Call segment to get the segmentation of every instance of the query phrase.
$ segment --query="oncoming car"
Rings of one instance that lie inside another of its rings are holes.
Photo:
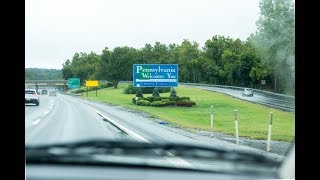
[[[40,103],[40,101],[39,96],[36,90],[32,89],[25,89],[25,103],[32,103],[36,105],[37,107]]]
[[[244,88],[244,91],[242,92],[242,96],[249,96],[253,97],[253,89],[249,88]]]

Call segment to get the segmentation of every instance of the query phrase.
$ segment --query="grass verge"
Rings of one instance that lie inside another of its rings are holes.
[[[230,96],[219,93],[188,87],[177,87],[177,96],[188,96],[192,101],[196,102],[197,105],[193,107],[157,107],[137,106],[131,102],[132,98],[136,95],[132,94],[123,94],[123,90],[128,85],[120,83],[117,89],[112,88],[100,89],[96,98],[96,91],[90,91],[87,98],[85,92],[82,97],[97,101],[118,105],[145,112],[152,116],[177,125],[183,128],[200,129],[210,131],[210,108],[212,104],[214,108],[214,117],[213,130],[219,132],[232,135],[235,135],[234,114],[234,110],[238,111],[239,132],[239,136],[257,139],[267,139],[269,118],[269,113],[273,112],[272,140],[275,140],[291,142],[294,140],[294,113],[282,111],[234,98]],[[161,93],[160,96],[169,96],[169,93]],[[144,97],[151,96],[151,94],[144,94]]]

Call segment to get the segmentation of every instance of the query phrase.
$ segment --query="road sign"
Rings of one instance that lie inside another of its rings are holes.
[[[136,87],[177,87],[178,85],[178,64],[134,64],[133,67],[133,86]]]
[[[80,87],[80,78],[68,78],[68,88],[71,89],[75,89]]]
[[[96,80],[87,80],[86,83],[86,87],[97,87],[98,85],[98,81]]]
[[[261,84],[265,84],[266,83],[265,80],[261,80]]]

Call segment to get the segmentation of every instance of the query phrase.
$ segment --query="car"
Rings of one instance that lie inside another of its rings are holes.
[[[49,96],[57,96],[57,95],[56,91],[50,91],[49,94]]]
[[[39,94],[38,94],[36,90],[32,89],[25,89],[25,103],[32,103],[36,105],[37,106],[39,106],[40,102]]]
[[[244,88],[244,91],[242,92],[242,96],[248,96],[253,97],[253,89],[249,88]]]
[[[41,91],[41,95],[47,95],[48,93],[49,92],[45,89]]]

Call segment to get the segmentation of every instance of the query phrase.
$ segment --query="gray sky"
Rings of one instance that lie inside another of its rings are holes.
[[[221,35],[244,40],[252,33],[256,31],[255,21],[259,18],[259,0],[26,0],[25,38],[25,67],[32,67],[61,69],[63,64],[67,59],[71,60],[73,55],[77,52],[88,52],[92,51],[100,54],[104,47],[111,49],[118,46],[128,46],[136,48],[142,48],[146,43],[153,44],[157,41],[167,44],[174,43],[181,44],[182,40],[185,39],[198,42],[202,48],[206,40],[211,38],[215,35]]]

